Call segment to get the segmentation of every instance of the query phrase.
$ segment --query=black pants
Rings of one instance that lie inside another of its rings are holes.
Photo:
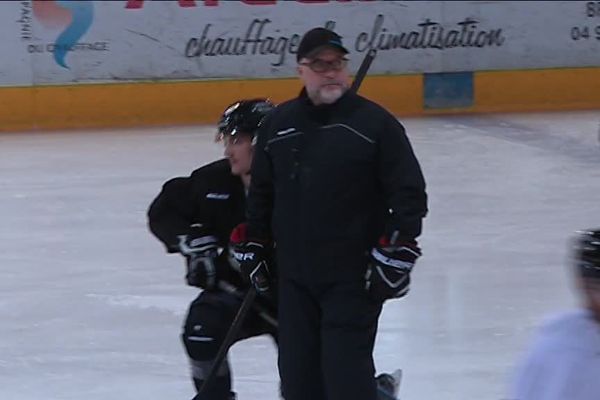
[[[378,321],[382,306],[369,298],[364,288],[364,281],[312,285],[282,278],[279,282],[279,368],[283,394],[286,400],[377,400],[376,382],[374,376],[375,370],[372,356]]]
[[[190,360],[193,381],[197,391],[202,387],[205,377],[209,372],[220,347],[241,304],[241,299],[229,293],[219,291],[215,292],[204,291],[191,303],[185,323],[182,338],[185,347]],[[214,381],[202,395],[197,394],[194,400],[230,400],[231,396],[231,377],[228,360],[224,360]],[[276,328],[252,310],[246,318],[236,342],[240,340],[264,334],[269,334],[276,338]],[[264,308],[269,307],[263,303]]]

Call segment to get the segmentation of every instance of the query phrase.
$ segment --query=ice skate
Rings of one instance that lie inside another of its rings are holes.
[[[398,392],[401,381],[402,375],[402,371],[403,370],[399,369],[390,374],[386,373],[379,374],[376,378],[378,394],[378,400],[398,400]]]

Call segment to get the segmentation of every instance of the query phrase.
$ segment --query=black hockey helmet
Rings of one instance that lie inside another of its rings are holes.
[[[578,231],[574,239],[574,261],[580,275],[584,277],[595,278],[600,279],[600,229],[593,230]]]
[[[254,136],[263,119],[275,106],[267,99],[258,98],[256,99],[241,100],[232,104],[226,108],[218,124],[218,130],[216,140],[220,141],[226,136],[233,136],[237,134],[244,134]]]

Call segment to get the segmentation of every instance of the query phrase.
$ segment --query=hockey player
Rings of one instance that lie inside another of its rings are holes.
[[[249,173],[253,155],[253,136],[262,119],[274,106],[265,99],[239,100],[226,109],[218,125],[218,140],[225,144],[225,159],[210,163],[196,170],[188,177],[177,177],[165,183],[160,193],[151,204],[148,213],[149,229],[165,246],[168,253],[180,253],[185,259],[187,268],[186,280],[189,285],[204,289],[190,305],[182,335],[182,340],[190,360],[192,379],[198,392],[241,303],[240,297],[232,291],[236,289],[243,289],[245,285],[233,259],[229,256],[230,236],[237,242],[245,241],[243,229],[233,229],[245,220],[246,193],[250,180]],[[276,335],[276,326],[264,309],[272,316],[276,316],[274,302],[263,297],[259,300],[261,311],[253,310],[244,323],[239,339],[265,334]],[[197,394],[194,400],[227,400],[235,398],[231,388],[231,376],[228,362],[224,361],[214,381],[202,394]]]
[[[596,400],[600,398],[600,229],[579,232],[574,239],[573,254],[573,262],[578,290],[582,297],[584,306],[580,309],[553,318],[542,327],[518,368],[510,400]]]

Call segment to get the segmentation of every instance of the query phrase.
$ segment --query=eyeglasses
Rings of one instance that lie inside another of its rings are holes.
[[[331,70],[335,71],[339,71],[343,69],[347,66],[348,59],[344,58],[340,58],[330,61],[323,60],[318,58],[309,62],[301,63],[299,65],[307,66],[313,71],[317,73],[322,73],[327,72]]]

